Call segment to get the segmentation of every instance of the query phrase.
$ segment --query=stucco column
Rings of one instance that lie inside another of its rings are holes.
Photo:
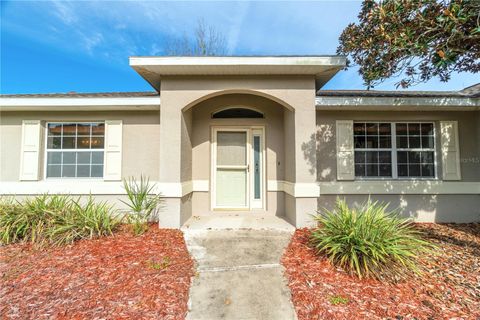
[[[313,221],[310,215],[315,213],[317,209],[317,200],[319,196],[319,190],[316,179],[316,123],[315,98],[314,89],[304,93],[299,103],[294,106],[295,108],[294,112],[288,112],[285,116],[285,134],[291,136],[285,140],[286,144],[286,153],[293,153],[293,155],[287,156],[287,171],[286,178],[289,191],[290,194],[286,194],[285,203],[287,219],[297,227],[302,227],[312,225]]]
[[[190,113],[182,114],[182,105],[178,104],[174,98],[174,95],[168,92],[162,92],[162,101],[160,115],[160,166],[159,171],[160,183],[166,188],[172,191],[173,196],[168,196],[165,200],[164,206],[159,216],[159,223],[160,227],[173,228],[179,228],[191,215],[191,208],[189,195],[183,195],[183,184],[189,183],[191,179],[191,145],[190,141],[191,117]]]

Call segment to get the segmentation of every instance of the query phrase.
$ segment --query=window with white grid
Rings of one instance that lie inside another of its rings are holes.
[[[103,177],[104,156],[104,147],[105,127],[104,123],[98,122],[79,123],[71,122],[53,122],[47,124],[46,163],[46,178],[99,178]]]
[[[396,123],[396,137],[397,167],[398,177],[435,177],[435,168],[434,127],[433,123]]]
[[[435,178],[435,152],[434,123],[398,122],[399,123],[382,122],[356,122],[353,129],[355,154],[355,176],[366,178]]]

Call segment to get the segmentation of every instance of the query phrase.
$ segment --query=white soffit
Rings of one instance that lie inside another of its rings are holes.
[[[273,56],[269,57],[265,56],[221,57],[130,57],[130,66],[136,71],[158,91],[160,87],[160,81],[163,76],[184,75],[202,76],[209,75],[314,75],[316,79],[317,88],[321,87],[329,80],[340,70],[345,67],[346,61],[345,57],[339,56]]]
[[[151,97],[123,97],[101,98],[91,97],[79,98],[57,97],[41,98],[37,97],[33,98],[15,97],[0,98],[0,111],[70,111],[89,110],[93,111],[98,110],[160,110],[160,96],[153,96]]]

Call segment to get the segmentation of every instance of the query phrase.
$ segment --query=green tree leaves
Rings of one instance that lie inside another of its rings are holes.
[[[448,1],[426,0],[386,0],[382,1],[364,0],[357,24],[351,24],[342,32],[337,53],[349,56],[352,61],[360,67],[359,71],[363,78],[366,85],[369,89],[391,77],[402,76],[397,85],[404,88],[427,81],[433,77],[438,77],[443,81],[449,81],[452,71],[478,73],[480,69],[480,1],[476,0],[454,0]]]

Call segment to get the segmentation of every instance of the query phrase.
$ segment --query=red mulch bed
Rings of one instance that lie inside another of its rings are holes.
[[[0,247],[0,318],[7,319],[184,319],[187,312],[188,293],[191,279],[194,273],[193,262],[188,253],[182,234],[179,230],[159,229],[155,226],[151,226],[148,232],[140,236],[134,236],[125,230],[108,237],[92,240],[84,240],[65,247],[36,250],[27,245],[11,245]]]
[[[412,276],[408,279],[396,284],[369,280],[360,280],[333,267],[325,257],[316,256],[313,249],[308,246],[309,229],[297,230],[281,261],[286,268],[286,273],[299,319],[434,319],[480,319],[480,224],[466,224],[462,225],[448,224],[419,224],[418,227],[425,232],[425,238],[430,240],[438,246],[436,253],[422,257],[421,262],[425,270],[421,276]],[[334,301],[339,297],[345,298],[349,301]]]

